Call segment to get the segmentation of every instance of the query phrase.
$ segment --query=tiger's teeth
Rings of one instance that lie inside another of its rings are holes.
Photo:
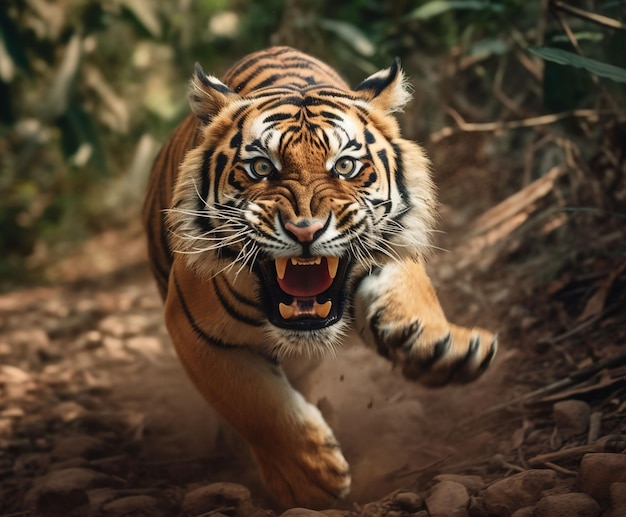
[[[288,260],[287,258],[279,258],[275,259],[275,265],[278,278],[281,280],[284,278]]]
[[[332,302],[329,300],[323,304],[319,304],[315,303],[314,307],[316,315],[321,318],[326,318],[330,312],[332,306]]]
[[[293,318],[294,310],[292,306],[281,303],[279,303],[279,311],[283,319],[289,319]]]
[[[327,257],[326,257],[329,275],[333,279],[335,278],[338,268],[339,263],[339,259],[336,257],[329,256]]]

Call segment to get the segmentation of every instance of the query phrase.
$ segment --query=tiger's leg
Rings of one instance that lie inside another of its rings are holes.
[[[491,333],[479,328],[465,328],[448,323],[422,263],[407,260],[401,264],[391,263],[363,279],[357,290],[355,298],[356,327],[366,343],[376,348],[380,354],[401,365],[404,376],[430,386],[440,386],[450,383],[461,383],[470,381],[478,377],[487,369],[497,350],[497,337]]]
[[[245,347],[226,347],[210,340],[209,335],[220,335],[219,330],[211,326],[205,318],[191,324],[189,317],[189,308],[176,288],[173,273],[170,278],[170,287],[166,303],[166,323],[180,359],[197,388],[215,409],[249,444],[269,493],[281,504],[288,506],[300,505],[319,506],[346,495],[350,487],[349,467],[331,430],[316,407],[306,402],[302,395],[291,387],[280,366],[263,355]],[[196,280],[187,294],[196,295],[195,288],[202,289],[206,287]],[[219,324],[220,317],[212,319]],[[181,276],[188,273],[177,271]]]

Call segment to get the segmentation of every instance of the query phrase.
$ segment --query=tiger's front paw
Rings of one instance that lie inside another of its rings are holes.
[[[259,467],[268,492],[282,505],[286,507],[300,506],[316,508],[322,507],[346,496],[350,489],[351,478],[348,464],[341,452],[339,445],[328,426],[308,425],[292,436],[290,442],[282,444],[280,450],[274,449],[253,448],[253,454]]]
[[[451,383],[465,383],[474,380],[484,373],[495,356],[498,344],[496,335],[479,328],[464,328],[442,321],[438,323],[423,322],[418,319],[403,321],[394,321],[386,316],[385,309],[378,309],[370,319],[369,324],[372,335],[380,354],[401,365],[404,376],[412,380],[416,380],[428,386],[441,386]]]

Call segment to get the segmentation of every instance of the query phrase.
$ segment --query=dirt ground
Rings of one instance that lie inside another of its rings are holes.
[[[341,353],[316,365],[297,366],[296,383],[328,418],[352,467],[353,487],[350,497],[325,515],[453,516],[531,515],[626,515],[626,430],[625,269],[620,256],[598,252],[599,246],[561,259],[557,275],[549,272],[559,248],[525,254],[525,241],[485,262],[488,251],[471,254],[482,241],[467,230],[498,200],[482,195],[479,202],[470,202],[481,172],[441,178],[443,247],[430,261],[430,271],[450,320],[464,324],[478,324],[499,332],[501,347],[492,368],[473,385],[430,390],[405,381],[398,370],[350,337]],[[184,375],[164,329],[160,300],[146,266],[139,227],[103,234],[51,268],[56,284],[21,289],[0,296],[0,516],[143,516],[278,515],[284,510],[271,506],[244,445],[210,410]],[[609,247],[620,239],[608,230],[605,244]]]

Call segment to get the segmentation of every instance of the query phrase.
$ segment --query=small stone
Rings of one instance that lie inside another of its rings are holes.
[[[130,516],[145,517],[166,517],[166,514],[161,507],[161,501],[153,497],[146,495],[133,495],[103,504],[101,512],[102,517],[126,517]]]
[[[603,504],[609,500],[610,496],[610,488],[613,483],[620,482],[626,482],[626,454],[612,453],[590,453],[583,456],[579,469],[576,483],[579,490],[587,494],[600,503]]]
[[[583,401],[571,399],[557,402],[553,405],[553,416],[556,426],[563,437],[567,439],[573,436],[585,433],[588,429],[591,410],[589,404]]]
[[[507,517],[519,509],[536,504],[542,496],[543,491],[553,488],[557,482],[557,476],[553,470],[543,469],[531,469],[510,477],[496,481],[480,492],[486,511],[490,516]]]
[[[626,482],[616,482],[611,484],[610,489],[610,498],[609,511],[607,517],[626,517]]]
[[[321,510],[321,514],[322,513],[327,517],[347,517],[351,514],[350,513],[349,511],[345,511],[334,509],[324,509],[326,510]]]
[[[77,403],[73,401],[65,401],[60,403],[55,406],[50,410],[51,414],[54,418],[59,420],[65,423],[69,423],[81,417],[86,411],[84,407]]]
[[[104,455],[109,451],[109,446],[103,441],[95,437],[82,435],[65,438],[58,440],[54,448],[51,452],[51,458],[55,461],[61,461],[76,458],[80,458],[93,459]]]
[[[38,475],[45,472],[50,462],[50,455],[46,453],[37,452],[39,453],[29,453],[20,455],[15,461],[13,469],[16,474],[20,476],[26,476],[30,477]]]
[[[596,501],[586,494],[582,493],[568,493],[563,494],[547,496],[541,499],[535,507],[534,517],[599,517],[601,514],[601,509]]]
[[[54,471],[40,479],[36,480],[33,487],[27,495],[25,500],[27,508],[36,510],[38,515],[56,517],[65,517],[85,515],[89,505],[89,501],[86,490],[96,488],[110,486],[113,480],[108,476],[92,470],[83,468],[71,468],[63,470]]]
[[[461,484],[466,487],[468,491],[475,492],[481,489],[485,486],[485,482],[480,476],[474,475],[445,474],[444,474],[439,475],[435,476],[434,481],[453,481]]]
[[[424,502],[421,496],[413,492],[401,492],[396,494],[393,498],[392,503],[397,507],[402,510],[406,512],[415,512],[423,508]]]
[[[126,347],[130,350],[140,354],[150,360],[154,360],[163,355],[163,348],[159,339],[152,336],[135,336],[127,339],[126,342]]]
[[[534,517],[535,515],[535,508],[533,507],[525,507],[515,511],[511,516],[512,517]]]
[[[99,322],[98,329],[104,334],[112,337],[119,338],[134,336],[141,334],[145,330],[150,327],[151,322],[147,316],[140,314],[131,314],[121,315],[117,314],[108,316]]]
[[[250,491],[245,487],[241,485],[233,483],[220,482],[199,487],[185,494],[182,504],[183,510],[191,515],[197,515],[205,513],[225,507],[230,507],[235,508],[235,514],[243,514],[252,508]]]
[[[426,507],[431,517],[469,517],[468,509],[470,499],[466,488],[462,484],[452,481],[442,481],[435,485],[426,499]]]
[[[24,417],[26,413],[22,408],[18,407],[9,407],[0,411],[0,419],[8,418],[19,418]]]
[[[321,512],[309,509],[297,507],[296,508],[292,508],[286,511],[279,516],[282,517],[318,517],[326,515]]]

